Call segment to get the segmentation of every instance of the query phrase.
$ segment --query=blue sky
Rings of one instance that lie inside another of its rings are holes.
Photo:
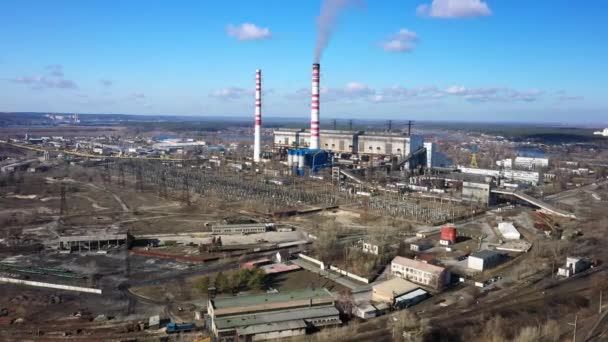
[[[247,0],[198,1],[20,0],[2,2],[0,10],[0,111],[45,111],[100,113],[253,116],[254,73],[257,67],[263,70],[263,114],[269,116],[308,117],[310,105],[310,79],[321,1]],[[608,1],[592,0],[581,3],[563,0],[360,0],[347,5],[338,15],[333,34],[321,60],[322,74],[321,116],[327,118],[383,118],[429,120],[462,120],[584,122],[608,122],[608,105],[605,93],[608,88],[608,23],[605,19]]]

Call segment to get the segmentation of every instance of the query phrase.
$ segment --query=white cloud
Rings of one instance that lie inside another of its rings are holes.
[[[416,102],[421,103],[440,100],[448,97],[464,99],[468,102],[474,103],[497,102],[533,102],[541,99],[546,92],[537,89],[519,90],[503,86],[470,88],[460,85],[454,85],[443,88],[435,86],[421,86],[408,88],[398,85],[377,90],[361,82],[350,82],[341,87],[321,87],[321,102],[346,102],[365,101],[373,103],[393,103]],[[285,96],[287,100],[310,101],[310,89],[302,88]],[[561,95],[565,101],[571,99]]]
[[[253,90],[248,90],[243,88],[237,87],[229,87],[220,89],[213,92],[210,96],[217,98],[229,100],[237,99],[248,96],[253,96],[254,92]]]
[[[113,85],[113,81],[112,80],[102,79],[100,81],[101,85],[105,87],[109,87]]]
[[[410,52],[415,48],[415,44],[418,40],[417,34],[414,32],[406,29],[402,29],[397,33],[391,36],[382,45],[383,49],[388,52]]]
[[[57,89],[77,89],[78,87],[74,81],[61,78],[51,78],[44,76],[37,76],[28,76],[18,77],[10,80],[11,82],[19,84],[30,85],[34,89],[56,88]]]
[[[137,100],[142,100],[146,98],[146,95],[144,93],[138,92],[132,92],[129,97],[132,99]]]
[[[261,28],[254,24],[250,23],[244,23],[237,26],[233,25],[229,25],[227,29],[228,35],[242,41],[253,40],[260,40],[272,38],[272,34],[269,28]]]
[[[539,99],[544,93],[543,91],[535,89],[527,90],[518,90],[506,87],[489,87],[469,88],[459,85],[454,85],[444,89],[444,93],[455,96],[460,96],[471,102],[515,102],[520,101],[529,102],[533,102]]]
[[[59,64],[54,64],[46,66],[46,75],[44,74],[17,77],[9,80],[11,82],[17,84],[29,85],[33,89],[37,90],[54,88],[57,89],[79,89],[75,81],[64,78],[63,66]]]
[[[400,86],[395,86],[391,87],[385,88],[374,98],[374,102],[399,102],[412,100],[429,99],[435,99],[443,97],[444,95],[437,87],[431,86],[427,86],[411,88],[407,88]]]
[[[487,3],[481,0],[433,0],[431,4],[422,4],[417,7],[417,15],[440,18],[464,18],[471,17],[490,16],[492,12]]]
[[[48,71],[49,69],[49,74],[54,77],[63,77],[64,75],[63,70],[63,66],[59,64],[51,64],[53,65],[49,65],[46,67]]]
[[[321,88],[321,99],[327,101],[335,101],[346,100],[351,101],[363,99],[368,99],[372,98],[375,94],[375,90],[364,84],[359,82],[349,82],[342,87],[332,88]]]

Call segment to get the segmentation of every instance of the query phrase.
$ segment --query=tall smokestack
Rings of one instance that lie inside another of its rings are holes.
[[[319,135],[320,125],[320,64],[314,63],[312,67],[312,87],[311,110],[311,118],[310,141],[310,149],[316,149],[320,148],[320,139]]]
[[[257,68],[256,73],[256,80],[255,103],[255,122],[254,145],[254,156],[253,158],[254,162],[260,162],[261,152],[261,70]]]

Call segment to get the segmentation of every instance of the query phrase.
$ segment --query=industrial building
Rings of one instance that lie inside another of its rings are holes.
[[[457,239],[457,231],[455,227],[450,225],[441,228],[440,237],[440,244],[443,245],[447,246],[455,244]]]
[[[419,150],[424,147],[423,137],[414,135],[408,136],[404,134],[392,133],[377,133],[357,131],[320,130],[320,148],[326,150],[336,153],[343,153],[369,155],[376,155],[395,156],[402,159]],[[310,146],[310,132],[303,129],[278,129],[274,131],[274,144],[275,148],[298,148]],[[424,157],[415,159],[408,167],[412,168],[419,165],[426,159],[426,154]]]
[[[493,203],[493,198],[491,194],[491,191],[494,186],[494,183],[491,177],[485,176],[479,176],[469,175],[463,180],[462,185],[462,198],[466,201],[485,205],[489,205]]]
[[[594,135],[600,135],[606,137],[608,137],[608,128],[606,128],[601,131],[596,131],[595,130]]]
[[[428,297],[428,293],[420,288],[420,286],[409,281],[399,277],[396,277],[377,284],[372,287],[372,300],[376,302],[386,302],[393,306],[401,307],[402,308],[411,306],[427,298]]]
[[[221,225],[212,225],[212,233],[219,235],[224,234],[228,235],[233,234],[249,234],[264,233],[275,225],[271,223],[261,223],[259,224],[243,224]]]
[[[300,149],[292,149],[288,151],[288,166],[297,170],[297,175],[302,175],[307,169],[314,173],[320,169],[331,165],[331,156],[327,151],[319,149],[311,149],[304,148]]]
[[[488,269],[494,267],[499,264],[503,261],[503,255],[495,251],[489,250],[483,250],[472,253],[468,258],[468,268],[479,271],[483,271]]]
[[[505,240],[517,240],[521,238],[521,234],[519,232],[515,227],[512,222],[499,222],[498,225],[498,230]]]
[[[102,230],[95,232],[90,232],[90,234],[84,235],[71,234],[67,233],[59,237],[59,243],[58,247],[60,251],[75,251],[79,252],[102,251],[123,246],[129,247],[132,240],[130,236],[126,232],[109,230]]]
[[[515,167],[528,170],[535,170],[539,169],[548,168],[549,164],[549,159],[545,158],[523,157],[519,156],[515,158],[514,163]]]
[[[391,261],[391,274],[395,275],[413,282],[427,286],[434,289],[441,289],[449,283],[451,275],[449,271],[442,267],[411,259],[397,256]]]
[[[483,169],[479,168],[467,167],[460,166],[459,168],[460,172],[467,174],[493,177],[497,179],[503,179],[515,182],[530,184],[535,186],[542,183],[544,181],[542,172],[528,171],[524,171],[508,169],[499,170],[489,169]]]
[[[280,293],[225,297],[209,299],[207,311],[210,319],[210,330],[218,341],[232,342],[237,341],[253,341],[302,335],[311,330],[327,326],[333,326],[341,324],[339,317],[339,311],[335,308],[334,299],[329,291],[325,289],[309,289]]]
[[[566,257],[566,263],[565,267],[558,268],[558,275],[568,277],[586,270],[592,265],[588,261],[582,258],[570,257]]]
[[[507,158],[505,159],[496,161],[496,165],[501,168],[511,169],[513,166],[513,159],[509,158]]]
[[[526,183],[535,186],[542,184],[544,180],[542,172],[531,171],[509,170],[504,170],[501,175],[502,178],[515,182]]]
[[[434,247],[433,243],[431,241],[427,240],[417,240],[419,241],[412,242],[410,245],[410,250],[417,252],[420,252]]]

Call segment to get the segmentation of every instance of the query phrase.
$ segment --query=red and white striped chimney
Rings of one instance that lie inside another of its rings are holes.
[[[316,149],[320,148],[320,137],[319,133],[320,127],[320,64],[314,63],[312,69],[312,87],[311,118],[310,141],[310,149]]]
[[[261,154],[261,70],[257,68],[256,73],[256,80],[255,103],[255,122],[254,145],[254,154],[253,158],[254,162],[260,162]]]

